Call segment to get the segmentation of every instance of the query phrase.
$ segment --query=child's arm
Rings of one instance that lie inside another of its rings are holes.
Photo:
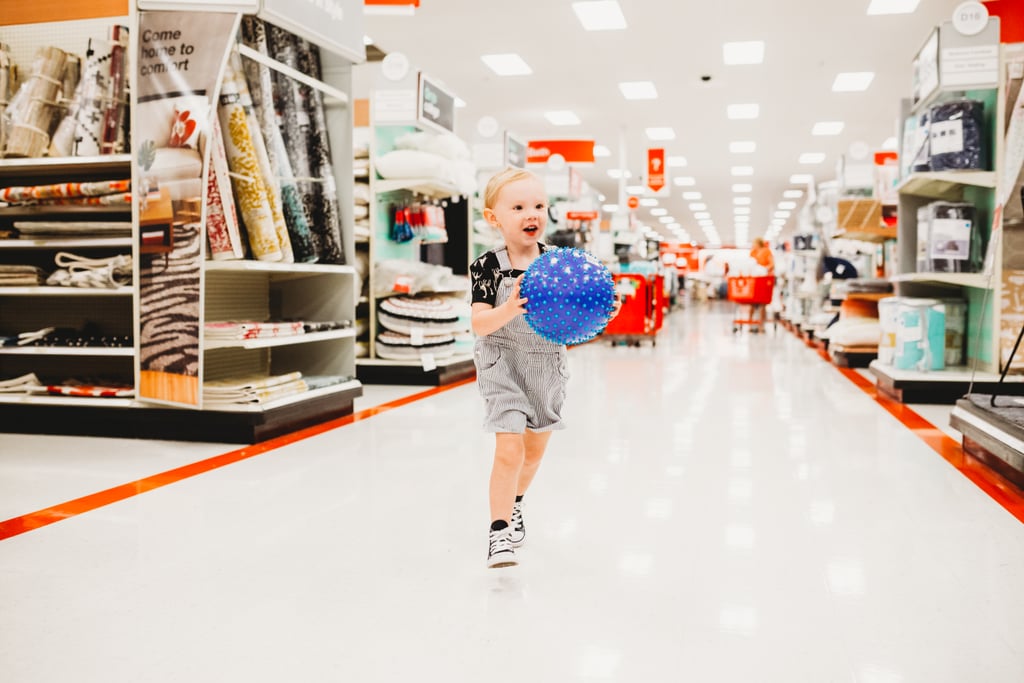
[[[528,300],[519,296],[522,275],[516,279],[511,295],[508,300],[499,306],[493,307],[486,303],[478,302],[472,304],[471,322],[473,331],[477,336],[484,336],[495,332],[517,316],[526,312],[524,305]]]

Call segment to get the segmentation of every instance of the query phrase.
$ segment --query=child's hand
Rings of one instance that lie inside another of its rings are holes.
[[[511,294],[508,300],[504,305],[510,308],[514,313],[514,315],[520,315],[527,312],[525,306],[528,299],[520,297],[520,286],[524,275],[520,275],[514,282]]]
[[[617,317],[622,307],[622,303],[620,299],[616,298],[613,305],[613,309],[609,317],[609,322]]]

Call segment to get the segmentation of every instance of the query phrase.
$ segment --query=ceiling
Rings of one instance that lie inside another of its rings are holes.
[[[457,111],[456,134],[471,143],[481,140],[475,124],[483,116],[494,116],[502,127],[526,139],[592,139],[610,149],[613,155],[581,169],[585,180],[614,204],[620,197],[620,185],[607,172],[620,166],[620,146],[634,186],[643,183],[647,147],[664,147],[668,156],[685,156],[687,167],[669,169],[670,174],[694,177],[694,187],[670,186],[671,195],[658,201],[699,243],[707,240],[681,192],[698,191],[724,244],[734,243],[733,196],[751,197],[749,238],[764,234],[785,190],[800,188],[790,183],[791,174],[811,173],[817,182],[834,178],[837,161],[857,142],[876,150],[896,131],[900,99],[910,92],[912,59],[933,26],[949,18],[961,0],[922,0],[913,14],[868,16],[869,0],[715,0],[618,0],[629,28],[616,31],[585,32],[569,0],[423,0],[413,16],[366,16],[366,32],[382,52],[405,52],[412,65],[445,85],[467,105]],[[723,61],[723,42],[764,40],[765,61],[758,65],[726,66]],[[529,76],[497,76],[479,59],[483,54],[517,52],[534,71]],[[867,91],[835,93],[830,88],[838,72],[874,71],[876,75]],[[621,81],[653,81],[659,96],[653,100],[625,100],[617,86]],[[728,120],[728,104],[759,103],[761,115],[755,120]],[[544,111],[572,109],[582,122],[574,126],[553,126],[544,118]],[[842,121],[846,125],[838,136],[812,136],[812,126],[819,121]],[[646,127],[673,127],[676,139],[656,143],[646,139]],[[730,153],[731,141],[754,141],[755,153]],[[805,152],[823,152],[824,162],[800,165],[798,158]],[[752,177],[732,177],[732,166],[753,166]],[[636,217],[655,228],[662,225],[642,207]],[[733,183],[750,183],[750,194],[733,195]],[[791,231],[797,218],[794,210],[783,233]]]

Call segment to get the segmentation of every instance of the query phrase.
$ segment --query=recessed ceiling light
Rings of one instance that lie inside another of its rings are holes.
[[[812,183],[814,179],[812,174],[792,174],[789,180],[791,184],[807,184]]]
[[[809,153],[802,153],[797,161],[802,164],[817,164],[823,162],[827,155],[823,153]]]
[[[619,82],[619,88],[625,98],[631,100],[656,99],[658,96],[657,91],[652,81],[633,81],[631,82]]]
[[[913,13],[921,0],[871,0],[867,11],[867,15],[899,14],[904,14]]]
[[[794,199],[799,198],[803,196],[803,190],[786,190],[783,194],[783,198]]]
[[[611,151],[607,146],[595,144],[593,151],[595,158],[607,157],[611,157]]]
[[[676,135],[674,131],[671,127],[651,127],[645,129],[645,133],[650,140],[671,140],[675,139]]]
[[[664,208],[654,208],[649,211],[652,216],[664,216],[668,214],[668,210]]]
[[[683,199],[688,200],[698,200],[702,199],[702,193],[698,191],[688,191],[682,193]]]
[[[783,210],[796,209],[796,202],[790,201],[782,201],[778,203],[778,208]]]
[[[697,221],[699,226],[705,227],[709,227],[714,225],[714,221],[709,218],[704,218],[706,219],[701,219]]]
[[[749,226],[750,219],[750,215],[734,215],[734,223],[738,225]]]
[[[752,201],[750,197],[744,197],[734,197],[733,200],[734,205],[749,205]]]
[[[674,184],[681,187],[690,186],[696,186],[696,178],[689,176],[678,176],[673,179]]]
[[[675,168],[684,167],[688,165],[687,159],[683,156],[670,156],[666,158],[666,166]]]
[[[749,215],[751,211],[750,207],[737,206],[733,208],[734,215]]]
[[[659,202],[656,198],[644,198],[639,200],[640,205],[646,207],[650,207],[657,206]]]
[[[898,149],[898,142],[896,136],[891,136],[882,143],[882,150],[888,150],[893,151]]]
[[[627,178],[631,178],[631,172],[627,170],[614,168],[612,169],[608,169],[607,173],[610,177],[614,179]]]
[[[506,53],[502,54],[497,54],[485,55],[481,57],[482,61],[497,74],[503,76],[524,75],[531,74],[532,70],[518,54],[512,53]]]
[[[771,224],[777,226],[783,226],[788,221],[784,218],[776,218],[772,219]]]
[[[824,121],[815,123],[812,129],[812,135],[819,136],[827,136],[840,134],[844,128],[844,122],[838,121]]]
[[[695,212],[693,217],[697,220],[710,219],[711,217],[710,212],[703,211],[705,212]]]
[[[729,152],[737,154],[752,153],[756,151],[756,143],[753,141],[735,141],[729,143]]]
[[[765,43],[762,41],[748,41],[744,42],[729,42],[723,44],[723,61],[727,65],[761,64],[764,60],[764,53]]]
[[[545,112],[544,116],[551,124],[560,126],[579,125],[581,122],[579,118],[574,112],[567,110],[559,110],[555,111]]]
[[[837,75],[834,81],[832,88],[833,92],[850,92],[863,91],[868,88],[874,77],[874,72],[845,72]]]
[[[731,169],[731,174],[734,176],[748,176],[753,175],[754,171],[753,167],[749,166],[732,166]]]
[[[776,218],[787,218],[791,215],[791,211],[782,210],[773,212],[773,216]]]
[[[669,216],[662,216],[658,219],[660,223],[665,224],[673,223],[675,220],[673,217]]]
[[[752,191],[752,185],[744,183],[732,184],[732,191],[736,193],[747,193]]]
[[[737,120],[750,119],[756,119],[759,115],[759,104],[734,104],[727,107],[727,115],[729,119]]]
[[[646,189],[643,185],[628,185],[626,188],[627,193],[637,195],[641,195],[645,193]]]
[[[688,205],[691,211],[703,211],[707,209],[706,203],[701,202],[693,202]]]
[[[619,5],[615,0],[602,0],[598,1],[574,2],[573,8],[583,27],[586,31],[621,30],[628,27]]]
[[[620,207],[616,204],[606,204],[602,206],[602,210],[608,213],[617,213]]]

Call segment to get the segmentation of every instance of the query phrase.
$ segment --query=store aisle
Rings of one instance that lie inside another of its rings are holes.
[[[732,336],[727,310],[674,313],[654,349],[591,344],[570,352],[570,430],[557,434],[527,502],[528,540],[517,569],[486,570],[486,487],[492,440],[478,430],[482,412],[473,383],[0,543],[0,680],[13,683],[87,682],[514,681],[905,683],[1020,682],[1024,669],[1024,527],[837,371],[787,333]],[[57,503],[46,488],[75,477],[66,467],[76,448],[72,439],[11,454],[12,435],[0,435],[4,514],[18,514],[6,500],[13,487]],[[91,465],[84,458],[75,466],[85,480]]]

